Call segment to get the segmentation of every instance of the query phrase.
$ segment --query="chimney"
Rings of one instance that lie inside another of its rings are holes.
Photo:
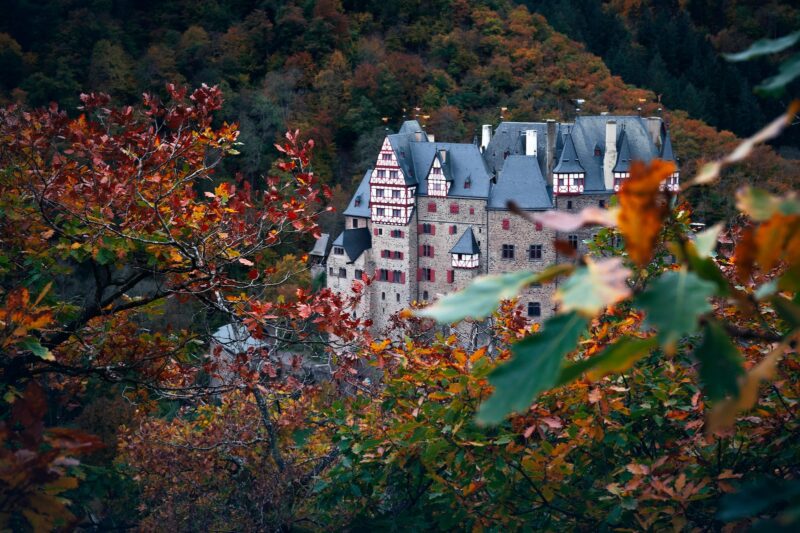
[[[443,163],[447,162],[446,161],[447,155],[447,150],[445,149],[439,149],[439,155],[442,162]]]
[[[654,144],[656,144],[660,150],[662,119],[659,117],[647,117],[646,119],[647,129]]]
[[[613,190],[614,186],[613,168],[616,164],[617,158],[617,149],[616,145],[617,139],[617,126],[615,120],[610,120],[606,122],[605,146],[603,165],[603,169],[604,183],[607,190]]]
[[[423,140],[424,132],[420,131],[418,131],[414,133],[416,142],[422,142]]]
[[[537,150],[538,134],[537,130],[534,129],[525,131],[525,155],[530,156],[537,157]]]
[[[434,142],[435,140],[434,134],[429,133],[428,132],[427,137],[428,142]]]
[[[557,125],[554,119],[547,119],[546,124],[547,129],[546,134],[546,154],[547,176],[548,181],[551,179],[554,166],[554,160],[556,148],[557,134]]]
[[[492,128],[491,124],[484,124],[482,127],[481,150],[483,153],[488,146],[489,142],[491,141],[492,133]]]

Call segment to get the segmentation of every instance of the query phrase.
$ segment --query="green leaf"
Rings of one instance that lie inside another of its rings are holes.
[[[738,396],[738,378],[744,374],[741,355],[730,339],[722,326],[717,321],[709,321],[704,327],[704,336],[702,341],[695,349],[694,356],[700,363],[700,378],[704,385],[704,389],[709,398],[715,401],[731,396]]]
[[[723,228],[723,224],[719,223],[697,234],[694,241],[694,245],[699,258],[704,259],[710,257],[713,253],[716,247],[719,235]]]
[[[737,207],[741,212],[747,214],[753,221],[762,222],[768,220],[776,213],[780,213],[784,215],[793,215],[800,214],[800,203],[795,196],[781,197],[775,196],[763,190],[749,187],[745,187],[736,192]]]
[[[659,341],[666,351],[672,352],[680,337],[696,332],[698,317],[712,310],[708,298],[716,293],[716,284],[703,280],[694,273],[683,270],[666,272],[652,283],[647,290],[636,299],[636,305],[647,313],[646,324],[657,329]]]
[[[41,345],[38,340],[32,337],[27,337],[17,345],[20,347],[31,352],[38,357],[45,360],[54,360],[55,358],[49,349]]]
[[[578,362],[566,365],[562,369],[556,384],[560,386],[571,382],[579,378],[582,374],[589,372],[597,378],[609,373],[625,371],[637,361],[652,351],[658,345],[655,337],[644,339],[626,336],[621,338],[614,343],[608,346],[599,354]]]
[[[581,335],[588,328],[588,321],[577,313],[556,315],[545,322],[541,331],[526,338],[513,346],[511,359],[499,366],[490,374],[489,379],[495,390],[491,397],[481,405],[477,417],[478,423],[497,424],[510,412],[519,412],[527,409],[538,394],[554,386],[557,382],[564,356],[575,348]]]
[[[116,254],[111,250],[104,248],[100,248],[97,253],[96,260],[99,264],[104,265],[110,264],[115,262],[117,258]]]
[[[726,60],[734,62],[746,61],[760,56],[777,53],[787,49],[797,43],[800,38],[800,32],[795,32],[785,36],[774,39],[761,39],[752,43],[750,47],[741,52],[732,54],[723,54]]]
[[[556,293],[554,299],[559,302],[563,311],[576,310],[588,316],[594,316],[610,305],[630,297],[631,291],[627,284],[627,280],[631,273],[629,269],[623,266],[622,258],[615,257],[593,261],[587,258],[587,266],[580,267],[568,278],[561,284]]]
[[[777,295],[770,299],[771,304],[780,318],[788,324],[793,329],[800,327],[800,307],[791,301],[781,296]]]
[[[538,273],[527,271],[520,271],[502,274],[482,276],[477,278],[463,290],[447,295],[432,305],[415,312],[419,316],[433,318],[442,323],[452,323],[467,318],[481,319],[491,314],[499,305],[502,300],[515,297],[526,286],[532,283],[548,281],[560,275],[568,273],[574,268],[569,265],[554,265]]]
[[[785,87],[796,78],[800,75],[800,54],[795,54],[780,65],[778,74],[767,79],[755,89],[759,94],[774,95],[782,93]]]
[[[690,266],[695,273],[701,278],[714,283],[717,287],[717,295],[722,296],[727,296],[731,294],[731,288],[730,284],[721,271],[718,265],[713,258],[709,257],[702,259],[690,252],[687,258]]]

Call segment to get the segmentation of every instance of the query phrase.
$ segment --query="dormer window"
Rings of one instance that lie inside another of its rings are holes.
[[[355,207],[359,207],[361,204],[361,197],[360,195],[356,197],[354,201],[354,205]]]
[[[342,247],[334,247],[333,250],[334,255],[344,255],[344,248]]]
[[[472,181],[471,183],[471,178],[468,177],[465,181],[464,184],[464,188],[466,189],[470,189],[471,187]]]
[[[582,172],[573,172],[569,173],[554,173],[554,191],[558,194],[581,194],[584,190],[584,180],[585,174]]]

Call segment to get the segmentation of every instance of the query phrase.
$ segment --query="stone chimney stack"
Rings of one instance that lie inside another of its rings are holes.
[[[492,136],[492,128],[491,124],[484,124],[482,127],[481,148],[481,152],[484,152],[488,146],[491,140]]]
[[[538,134],[537,130],[534,129],[530,130],[525,130],[525,155],[530,156],[537,157],[537,150]]]
[[[617,158],[617,126],[615,120],[610,120],[606,122],[605,148],[603,164],[603,169],[604,183],[607,190],[613,190],[614,186],[613,168],[616,164]]]
[[[662,119],[659,117],[646,117],[646,123],[648,132],[654,144],[660,149],[661,147],[661,135]]]
[[[546,156],[547,174],[546,178],[550,183],[555,162],[555,156],[557,137],[557,125],[555,119],[547,119],[546,124],[547,129],[546,132]]]

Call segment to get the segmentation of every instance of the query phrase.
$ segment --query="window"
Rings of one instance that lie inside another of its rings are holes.
[[[502,222],[502,229],[505,230],[509,230],[510,228],[510,223],[509,219],[503,219]]]
[[[466,189],[470,189],[471,187],[471,178],[468,177],[465,181],[464,184],[464,188]]]
[[[392,276],[391,280],[396,283],[401,283],[402,281],[402,271],[398,270],[394,270],[393,272],[392,270]]]
[[[345,278],[347,277],[347,273],[345,268],[340,268],[339,271],[339,277],[341,278]]]
[[[382,292],[381,295],[381,299],[384,300],[385,300],[386,297],[385,292]]]
[[[457,225],[451,225],[449,229],[449,233],[454,236],[457,232]]]
[[[542,244],[534,244],[529,246],[529,260],[533,261],[542,259]]]
[[[329,270],[329,275],[332,277],[334,275],[334,271],[333,267],[330,267]]]
[[[503,155],[504,160],[505,159],[510,155],[510,151],[508,150],[506,150]]]
[[[428,291],[423,291],[423,301],[427,301],[429,298],[429,296]]]
[[[391,237],[396,238],[402,238],[404,235],[403,231],[399,230],[391,230],[390,235]]]
[[[382,188],[376,188],[375,193],[376,197],[383,197],[384,195],[384,189]]]
[[[394,179],[398,178],[398,171],[394,170],[391,170],[389,173],[389,177],[392,179]]]
[[[503,259],[514,259],[514,245],[510,244],[503,244],[502,247],[501,251],[501,255]]]
[[[605,200],[601,199],[602,200],[599,200],[598,204],[600,208],[604,208],[606,207],[606,203]]]
[[[424,244],[421,248],[421,255],[424,257],[434,257],[434,247],[428,244]]]
[[[352,221],[352,226],[353,228],[357,228],[359,227],[359,223],[358,219],[354,218]]]
[[[435,281],[435,271],[430,268],[420,268],[420,275],[419,277],[421,281]]]
[[[385,161],[390,161],[391,159],[391,154],[389,153],[385,153],[381,154],[381,159]]]
[[[422,223],[420,227],[420,232],[424,234],[428,234],[432,235],[435,234],[435,226],[429,223]]]
[[[398,293],[396,293],[396,301],[399,302],[400,302],[400,294]]]
[[[388,270],[384,269],[379,269],[378,272],[378,280],[381,281],[389,281],[388,276]]]
[[[392,216],[397,218],[401,217],[401,210],[399,209],[392,209]]]
[[[398,251],[394,251],[391,257],[395,259],[402,259],[403,257],[403,252]]]
[[[357,269],[356,269],[354,273],[354,279],[359,280],[361,280],[363,276],[363,270]]]
[[[432,213],[437,211],[436,203],[434,202],[429,202],[428,207],[428,212],[430,212]]]
[[[538,302],[529,302],[527,308],[527,313],[528,317],[541,317],[541,304]]]
[[[376,212],[377,216],[385,216],[385,208],[376,208]]]
[[[455,203],[451,204],[450,205],[450,213],[453,214],[458,214],[459,212],[459,205]]]
[[[454,271],[452,270],[448,270],[447,273],[447,282],[449,283],[453,283],[454,281]]]
[[[357,196],[354,201],[354,206],[356,207],[360,206],[361,202],[361,197],[359,196]]]
[[[571,247],[576,250],[578,249],[578,236],[573,234],[569,235],[568,236],[568,242]]]
[[[334,255],[343,255],[344,253],[344,249],[341,247],[337,247],[339,246],[335,247],[334,246],[333,251]]]
[[[570,200],[568,200],[567,203],[567,209],[572,209],[573,207],[573,202]]]
[[[385,178],[386,176],[386,171],[382,169],[379,169],[377,172],[377,177],[380,178]]]
[[[383,235],[383,229],[381,228],[374,228],[373,231],[374,235],[378,236],[379,235]]]
[[[402,191],[394,189],[396,190],[392,190],[392,198],[398,199],[401,198],[401,192]]]
[[[595,146],[594,151],[594,156],[600,156],[601,154],[601,150],[599,146]]]
[[[470,207],[470,210],[469,211],[471,215],[474,215],[475,213],[474,207]]]

